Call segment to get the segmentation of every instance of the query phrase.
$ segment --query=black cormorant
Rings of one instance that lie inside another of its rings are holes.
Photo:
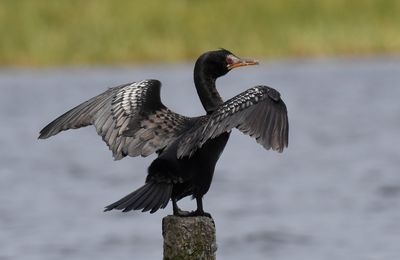
[[[176,113],[164,106],[160,99],[161,83],[157,80],[144,80],[114,87],[66,112],[41,130],[39,138],[44,139],[68,129],[74,129],[94,124],[97,132],[112,151],[114,159],[119,160],[126,156],[147,156],[155,152],[159,155],[150,165],[145,183],[143,186],[116,202],[106,207],[106,211],[114,209],[126,211],[135,210],[149,211],[153,213],[159,209],[166,207],[171,198],[174,215],[185,216],[210,215],[204,212],[202,202],[203,195],[209,190],[216,164],[228,140],[232,128],[236,128],[254,138],[267,149],[272,149],[281,152],[288,144],[288,122],[286,106],[275,89],[265,86],[255,86],[224,102],[216,89],[216,79],[224,75],[234,68],[258,64],[258,61],[241,59],[226,50],[223,49],[204,53],[197,59],[194,70],[194,83],[207,115],[197,117],[187,117]],[[197,210],[191,212],[181,211],[177,205],[177,200],[190,195],[197,200]]]

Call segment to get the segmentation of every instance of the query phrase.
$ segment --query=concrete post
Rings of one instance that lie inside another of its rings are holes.
[[[162,223],[162,232],[164,240],[164,260],[216,260],[215,254],[217,249],[215,230],[215,224],[212,218],[204,217],[180,217],[169,215],[171,216],[164,217]]]

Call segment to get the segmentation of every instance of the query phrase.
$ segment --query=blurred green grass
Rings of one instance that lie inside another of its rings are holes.
[[[204,51],[221,47],[231,50],[241,56],[265,57],[356,55],[383,54],[398,54],[400,50],[400,0],[285,0],[281,1],[263,0],[238,1],[184,0],[167,1],[87,0],[0,0],[0,66],[42,66],[88,64],[120,64],[146,62],[164,62],[185,60],[194,58]]]

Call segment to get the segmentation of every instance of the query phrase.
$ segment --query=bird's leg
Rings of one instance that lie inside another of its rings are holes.
[[[177,204],[177,201],[174,197],[172,200],[173,208],[173,213],[175,216],[184,217],[201,216],[205,216],[211,218],[212,218],[210,214],[206,212],[204,212],[203,208],[202,197],[196,197],[197,207],[198,208],[194,211],[188,212],[189,211],[184,211],[179,208]]]
[[[176,198],[172,198],[173,210],[173,215],[178,216],[184,217],[189,215],[190,213],[191,212],[181,210],[178,206],[177,204],[177,200]]]
[[[192,216],[205,216],[211,218],[212,218],[210,213],[204,212],[203,208],[202,197],[196,197],[197,206],[197,210],[193,212],[191,212]]]

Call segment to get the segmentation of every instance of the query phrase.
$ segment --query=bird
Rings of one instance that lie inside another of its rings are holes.
[[[189,117],[173,112],[162,103],[160,96],[161,82],[154,79],[142,80],[113,87],[64,113],[46,126],[40,131],[39,139],[45,139],[55,135],[62,131],[93,125],[111,151],[116,161],[128,156],[134,157],[139,156],[145,157],[154,153],[158,154],[148,168],[144,185],[117,201],[105,207],[104,211],[119,210],[126,212],[133,210],[152,213],[164,208],[172,201],[173,214],[180,217],[199,216],[212,216],[203,209],[203,198],[210,188],[217,162],[234,128],[252,137],[266,149],[281,152],[288,146],[288,135],[289,129],[287,109],[278,91],[268,86],[258,85],[243,92],[224,102],[216,88],[216,80],[236,68],[260,64],[257,60],[240,58],[224,48],[203,53],[196,61],[194,68],[194,84],[206,114],[194,117]],[[188,195],[196,200],[197,210],[185,211],[179,208],[177,202]]]

